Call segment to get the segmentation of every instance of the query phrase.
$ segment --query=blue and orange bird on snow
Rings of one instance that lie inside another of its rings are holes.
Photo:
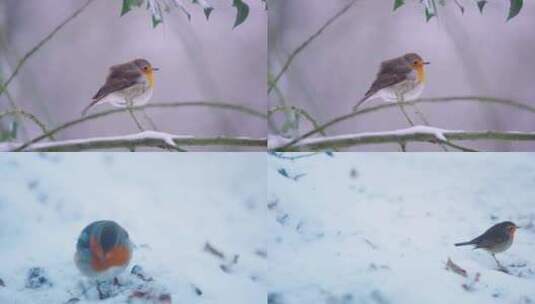
[[[127,268],[131,260],[133,251],[133,245],[129,238],[128,232],[114,221],[104,220],[91,223],[82,230],[77,242],[75,257],[75,263],[80,272],[86,276],[99,282],[113,280]]]

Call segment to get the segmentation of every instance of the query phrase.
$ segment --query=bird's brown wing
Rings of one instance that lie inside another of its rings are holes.
[[[406,80],[408,75],[411,71],[410,66],[403,64],[399,64],[399,58],[389,60],[382,62],[380,68],[378,72],[375,80],[369,89],[361,100],[357,104],[354,108],[354,110],[357,108],[365,101],[380,90],[387,87],[391,86]]]
[[[378,77],[383,74],[389,73],[390,75],[391,73],[398,74],[407,74],[411,72],[411,67],[406,63],[405,59],[404,59],[400,57],[396,58],[384,61],[381,63],[380,68],[377,74],[377,78]]]
[[[140,75],[138,71],[134,69],[122,69],[116,68],[121,65],[110,67],[110,72],[107,78],[105,83],[94,96],[92,100],[99,100],[111,93],[118,91],[131,86],[139,82]]]
[[[476,248],[485,248],[487,249],[492,248],[499,244],[503,243],[507,241],[507,237],[503,235],[497,234],[499,235],[490,235],[484,238],[481,238],[477,243]]]
[[[110,71],[105,83],[98,91],[93,98],[92,102],[81,112],[84,117],[88,110],[97,103],[103,98],[112,93],[126,88],[138,83],[140,79],[140,75],[138,71],[134,68],[129,68],[126,64],[111,66]]]
[[[379,74],[376,79],[371,86],[364,96],[353,108],[354,111],[363,103],[380,90],[403,81],[407,78],[407,74]]]
[[[488,229],[481,235],[474,239],[472,242],[477,245],[476,248],[487,248],[491,247],[497,243],[505,242],[508,237],[506,232],[501,225],[494,225]]]
[[[376,79],[373,83],[370,88],[366,93],[365,96],[368,97],[376,93],[380,90],[384,88],[389,87],[396,84],[401,82],[407,79],[407,74],[393,74],[385,73],[383,74],[379,74]]]

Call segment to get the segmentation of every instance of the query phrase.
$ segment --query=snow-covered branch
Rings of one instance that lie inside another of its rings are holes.
[[[411,128],[382,132],[370,132],[326,137],[308,138],[300,141],[294,144],[288,145],[292,140],[279,137],[270,137],[269,144],[269,149],[273,151],[296,151],[300,150],[307,151],[349,147],[352,146],[374,144],[420,142],[433,142],[448,143],[452,140],[460,141],[469,140],[494,140],[517,141],[535,141],[535,132],[510,132],[488,131],[473,131],[449,130],[424,126],[416,126]]]
[[[162,132],[148,131],[123,136],[103,137],[70,140],[31,144],[25,147],[21,151],[21,143],[4,143],[0,144],[0,151],[15,151],[64,152],[94,150],[105,149],[125,149],[134,150],[141,147],[152,147],[173,150],[178,150],[183,146],[230,146],[253,147],[265,147],[267,144],[267,138],[231,137],[219,136],[199,138],[194,136],[176,135]]]
[[[143,106],[133,107],[131,111],[140,111],[145,109],[158,108],[168,108],[191,107],[207,107],[217,109],[223,109],[236,111],[263,119],[267,119],[267,114],[261,112],[251,108],[237,104],[214,101],[187,101],[183,102],[158,103],[154,102]],[[21,145],[15,150],[20,151],[24,150],[29,146],[41,141],[61,131],[76,125],[98,118],[128,111],[126,108],[116,108],[101,112],[95,113],[66,122],[40,135]]]
[[[535,113],[535,108],[529,104],[520,102],[513,100],[493,97],[481,96],[451,96],[449,97],[442,97],[424,98],[413,101],[408,101],[404,103],[408,105],[413,105],[427,103],[434,104],[441,103],[462,102],[466,102],[501,105],[519,109],[520,110]],[[390,108],[398,107],[398,104],[394,103],[383,103],[378,105],[372,106],[334,118],[327,122],[297,137],[287,142],[284,147],[279,147],[280,150],[284,150],[313,135],[323,132],[328,128],[358,116],[373,112],[384,110]]]

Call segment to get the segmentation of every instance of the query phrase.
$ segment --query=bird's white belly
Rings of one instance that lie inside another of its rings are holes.
[[[108,102],[114,106],[119,107],[126,107],[128,104],[128,98],[130,98],[133,106],[141,106],[147,104],[151,98],[153,93],[153,89],[140,84],[126,89],[121,91],[115,92],[110,94],[101,101]]]
[[[403,96],[403,101],[411,101],[416,99],[421,96],[422,93],[425,86],[423,82],[416,83],[415,81],[407,80],[393,86],[382,89],[377,92],[377,96],[382,98],[385,102],[399,102],[398,95]]]

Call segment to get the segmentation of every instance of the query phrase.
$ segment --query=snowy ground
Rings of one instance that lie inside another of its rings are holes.
[[[339,153],[332,156],[321,154],[295,160],[288,160],[270,156],[268,162],[268,230],[269,304],[278,304],[425,303],[535,303],[535,154],[453,154],[357,154]],[[511,220],[524,228],[518,230],[513,246],[506,252],[498,255],[498,259],[509,268],[510,274],[497,271],[496,265],[488,253],[466,247],[453,247],[454,242],[471,240],[494,224],[505,220]],[[467,278],[444,268],[448,258],[468,272]]]
[[[76,239],[85,225],[98,219],[112,219],[127,229],[133,242],[137,245],[129,270],[135,265],[140,265],[155,280],[149,287],[172,296],[173,303],[264,303],[266,298],[265,279],[266,230],[263,224],[265,217],[266,177],[266,157],[265,153],[241,154],[113,154],[0,154],[0,278],[5,286],[0,283],[0,304],[66,303],[70,299],[77,297],[84,303],[93,301],[92,294],[81,295],[80,284],[88,284],[75,267],[73,261]],[[25,287],[27,273],[31,267],[43,267],[52,285],[31,289]],[[132,290],[125,288],[120,294],[99,303],[125,303]],[[226,255],[224,261],[202,249],[207,242]],[[133,287],[142,283],[127,272],[121,278]],[[202,296],[195,293],[195,287],[202,291]],[[237,263],[233,264],[234,255],[239,255]]]

